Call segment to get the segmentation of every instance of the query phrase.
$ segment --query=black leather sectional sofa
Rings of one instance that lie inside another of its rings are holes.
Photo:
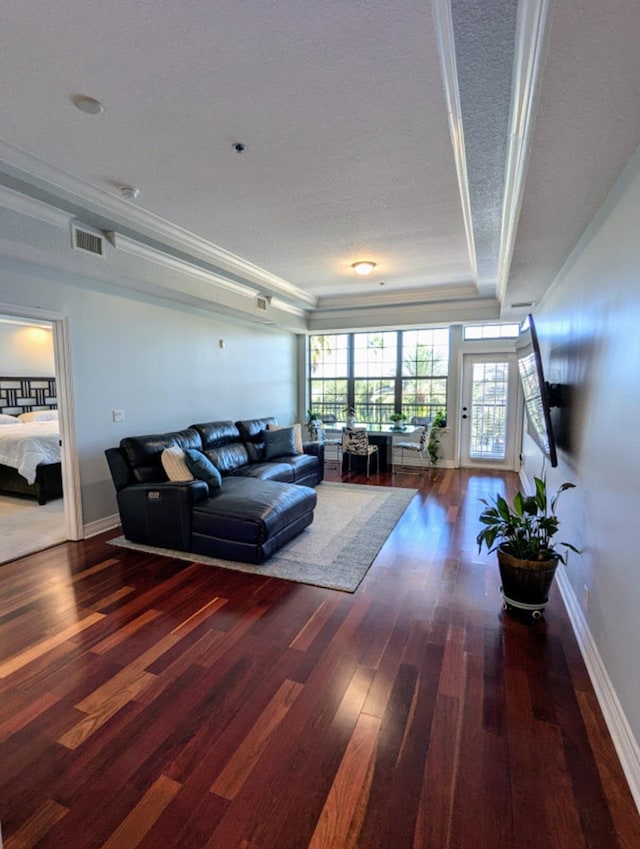
[[[304,453],[265,458],[265,431],[269,424],[276,424],[274,417],[237,421],[220,421],[195,424],[181,431],[123,438],[118,448],[110,448],[105,452],[117,493],[117,500],[124,536],[134,542],[256,564],[260,563],[311,523],[317,498],[314,487],[323,479],[323,445],[317,442],[303,443]],[[164,449],[173,445],[200,450],[222,474],[222,486],[211,491],[204,480],[169,481],[162,465],[161,456]]]

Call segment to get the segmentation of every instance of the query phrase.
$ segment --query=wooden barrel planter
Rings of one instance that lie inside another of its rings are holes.
[[[523,560],[516,558],[499,548],[497,552],[499,568],[502,582],[501,591],[505,610],[518,610],[531,612],[533,618],[539,618],[547,603],[550,589],[558,563],[559,558],[555,557],[545,561],[539,561]]]

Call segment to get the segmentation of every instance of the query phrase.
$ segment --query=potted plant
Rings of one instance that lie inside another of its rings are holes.
[[[321,415],[312,411],[311,409],[307,409],[307,417],[306,426],[310,441],[318,441],[319,429],[321,426]]]
[[[356,416],[355,409],[352,405],[348,405],[343,411],[346,417],[346,425],[349,429],[355,426]]]
[[[394,412],[395,413],[390,414],[389,419],[393,424],[392,426],[394,430],[404,430],[404,423],[408,417],[402,412],[398,413]]]
[[[559,520],[556,514],[556,508],[560,493],[575,486],[571,483],[563,483],[552,498],[548,500],[545,479],[535,477],[535,495],[525,496],[519,490],[515,496],[511,507],[502,495],[495,496],[491,502],[481,498],[485,508],[478,518],[484,527],[478,534],[476,540],[480,551],[484,543],[490,553],[496,549],[502,583],[501,590],[506,610],[516,609],[530,611],[534,618],[539,618],[548,600],[548,593],[553,580],[558,562],[566,562],[566,555],[557,549],[558,544],[579,554],[578,549],[569,543],[552,541],[559,529]]]
[[[447,421],[446,417],[446,413],[442,410],[438,410],[435,414],[432,423],[432,427],[438,428],[442,428],[446,427]]]

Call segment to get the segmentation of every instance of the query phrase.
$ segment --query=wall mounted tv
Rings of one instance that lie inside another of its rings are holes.
[[[527,416],[527,428],[530,435],[548,459],[552,467],[557,466],[557,454],[550,412],[552,404],[553,388],[545,381],[539,344],[533,317],[529,315],[523,323],[516,344],[516,353],[521,384],[523,391]]]

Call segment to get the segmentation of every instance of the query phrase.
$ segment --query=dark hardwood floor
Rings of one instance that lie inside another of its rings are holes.
[[[440,469],[426,475],[373,476],[370,484],[419,487],[419,492],[356,593],[349,594],[139,553],[106,545],[114,531],[80,543],[66,543],[0,567],[0,815],[5,849],[357,849],[639,849],[640,823],[555,586],[544,618],[536,624],[502,614],[495,557],[476,554],[478,498],[517,485],[515,475]]]

